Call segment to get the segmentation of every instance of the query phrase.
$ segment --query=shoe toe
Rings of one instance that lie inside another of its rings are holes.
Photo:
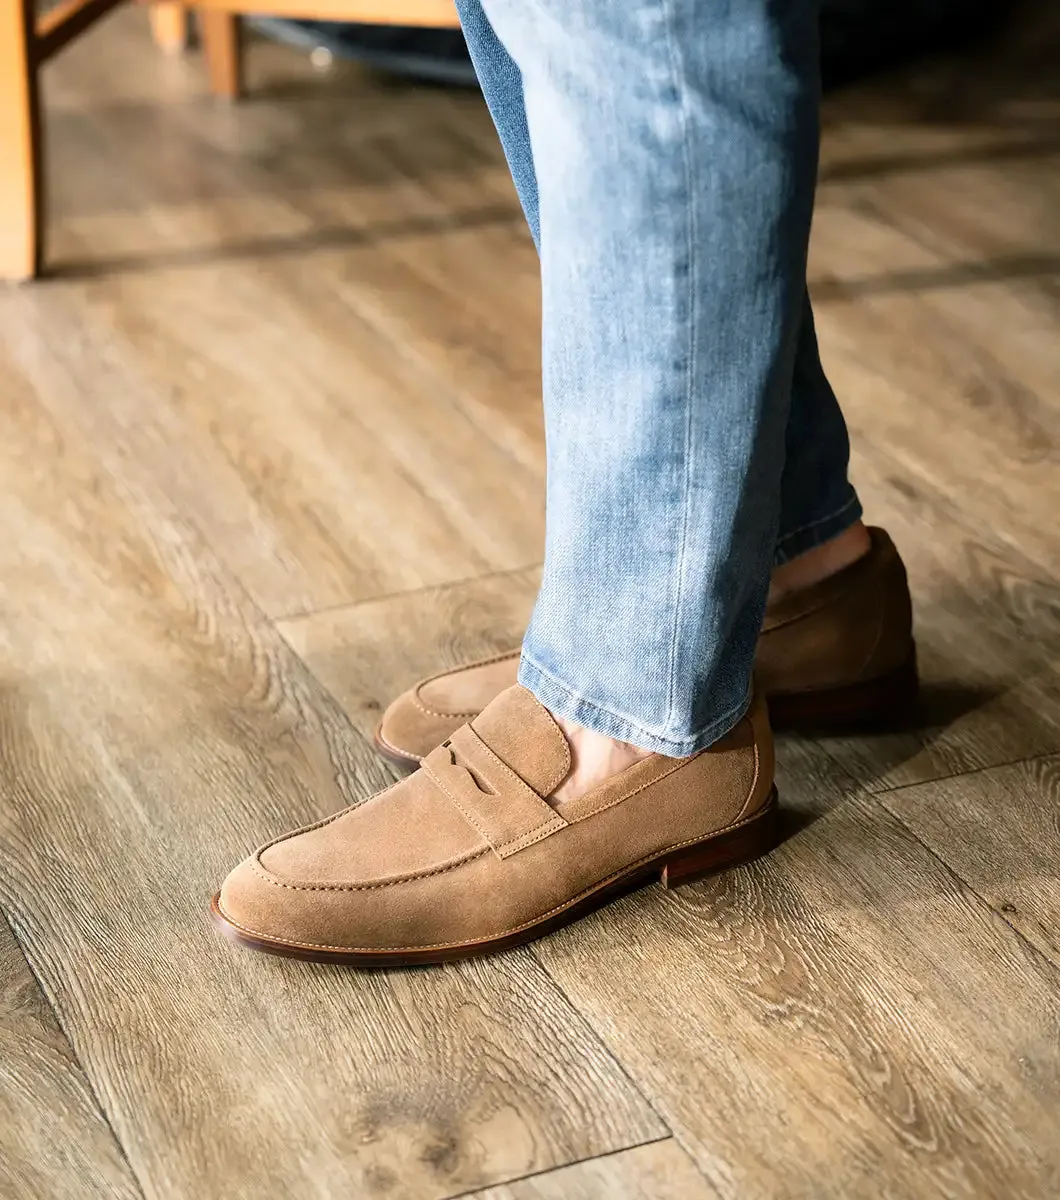
[[[279,887],[265,876],[257,861],[256,852],[232,869],[223,881],[215,906],[222,917],[234,927],[245,932],[267,936],[275,935],[278,926],[285,923],[279,921],[278,898],[282,893]]]
[[[448,738],[466,720],[466,714],[451,714],[426,708],[418,698],[417,689],[410,689],[393,701],[384,712],[376,736],[379,747],[387,757],[411,768],[417,766],[420,760]]]
[[[334,922],[328,891],[288,882],[266,870],[257,851],[234,868],[224,880],[215,903],[215,909],[226,927],[225,932],[241,940],[256,940],[306,948],[320,948],[329,945]]]

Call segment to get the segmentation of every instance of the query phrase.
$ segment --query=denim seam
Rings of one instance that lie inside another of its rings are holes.
[[[610,710],[574,691],[570,687],[537,661],[524,648],[522,660],[531,670],[577,705],[583,706],[636,734],[641,735],[651,741],[684,749],[680,757],[684,757],[708,746],[730,731],[746,713],[750,705],[752,694],[750,689],[737,705],[721,716],[689,735],[679,738],[656,732],[643,726],[628,716]],[[548,708],[547,702],[538,696],[539,700]],[[615,732],[607,736],[620,737]],[[629,741],[629,737],[618,739]],[[567,719],[579,720],[573,716]]]
[[[689,522],[693,401],[696,374],[695,353],[697,341],[696,328],[695,248],[696,242],[695,211],[688,114],[684,94],[681,88],[677,49],[674,38],[677,15],[673,5],[667,2],[668,16],[666,27],[673,93],[678,102],[680,117],[685,177],[686,227],[686,275],[688,291],[686,303],[689,340],[685,375],[684,475],[682,483],[682,505],[681,528],[677,560],[676,594],[674,600],[673,628],[670,649],[666,725],[670,725],[673,719],[678,670],[677,660],[687,558],[687,534]]]
[[[858,507],[859,501],[856,495],[852,495],[841,507],[807,524],[788,531],[778,538],[776,544],[776,550],[782,550],[785,544],[802,534],[812,531],[821,527],[841,516],[848,511]]]
[[[856,496],[851,496],[837,509],[809,523],[786,532],[777,539],[778,546],[800,534],[814,529],[832,520],[841,515],[850,508],[855,506],[858,502]]]

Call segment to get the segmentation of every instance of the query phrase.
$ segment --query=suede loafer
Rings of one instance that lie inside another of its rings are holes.
[[[772,738],[764,703],[759,700],[728,735],[707,749],[681,760],[653,754],[571,801],[559,804],[549,797],[570,771],[570,746],[552,715],[518,683],[498,695],[479,715],[426,755],[420,768],[388,789],[321,822],[283,836],[262,847],[229,874],[212,906],[221,930],[239,944],[277,954],[371,968],[434,963],[497,951],[534,939],[598,907],[616,895],[653,881],[672,886],[762,854],[776,844],[778,833]]]

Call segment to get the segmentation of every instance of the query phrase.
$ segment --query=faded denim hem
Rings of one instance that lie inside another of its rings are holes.
[[[838,536],[862,518],[863,510],[859,498],[851,487],[849,499],[841,508],[810,524],[782,534],[778,539],[774,554],[774,565],[779,566],[808,551]]]
[[[751,690],[734,708],[715,719],[698,731],[682,738],[675,738],[646,729],[627,716],[614,713],[579,695],[532,659],[524,648],[521,658],[518,679],[552,714],[584,726],[602,735],[626,742],[645,750],[677,758],[687,757],[710,746],[730,732],[747,713],[751,702]]]

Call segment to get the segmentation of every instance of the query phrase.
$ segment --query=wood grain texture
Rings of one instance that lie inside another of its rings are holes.
[[[779,746],[779,779],[792,837],[763,865],[670,896],[650,889],[540,944],[535,951],[693,1152],[713,1195],[875,1197],[882,1181],[893,1197],[1043,1195],[1060,1180],[1060,1163],[1050,1132],[1060,1079],[1058,976],[890,816],[858,794],[849,770],[885,765],[892,776],[969,761],[977,743],[998,755],[1019,745],[999,737],[1027,738],[1033,694],[1005,714],[974,693],[984,708],[966,710],[965,727],[812,743],[792,738]],[[537,576],[528,571],[282,622],[283,633],[366,734],[378,720],[378,705],[423,673],[513,643],[529,609]],[[956,669],[971,691],[975,670],[1000,669],[1019,642],[993,590],[956,603],[946,587],[970,586],[961,564],[987,552],[923,491],[891,485],[866,461],[864,477],[909,535],[933,525],[943,549],[925,550],[923,537],[911,537],[915,582],[932,590],[924,635],[929,679],[940,688]],[[1003,1005],[1007,1016],[1000,1030],[992,1014]],[[957,796],[973,774],[951,782]],[[987,730],[996,719],[1003,730],[991,741]],[[557,1187],[579,1184],[558,1172]],[[1013,609],[1034,615],[1034,604]]]
[[[87,131],[81,114],[53,120],[57,158],[94,174],[100,193],[56,199],[72,216],[59,224],[61,255],[79,247],[185,249],[205,243],[206,253],[165,274],[165,288],[150,273],[93,276],[50,304],[46,320],[91,325],[84,340],[106,358],[85,374],[79,353],[67,366],[81,380],[116,372],[128,381],[95,397],[101,423],[114,422],[145,441],[135,460],[149,465],[161,443],[173,448],[162,465],[170,495],[199,520],[211,541],[267,614],[283,615],[524,565],[542,554],[539,391],[519,397],[536,438],[532,455],[525,435],[508,434],[503,406],[511,406],[512,379],[503,392],[497,370],[487,380],[499,402],[468,401],[462,380],[444,385],[378,316],[374,292],[356,281],[385,277],[396,262],[385,303],[393,309],[413,302],[418,287],[388,246],[420,232],[419,242],[401,251],[410,258],[472,259],[483,273],[496,258],[461,234],[457,190],[472,221],[497,218],[497,204],[485,208],[476,181],[503,168],[462,145],[454,128],[463,106],[445,123],[420,92],[396,106],[366,92],[357,123],[347,121],[350,95],[300,107],[285,99],[245,107],[251,118],[175,105],[165,144],[144,114],[146,102],[169,95],[186,64],[168,62],[166,74],[145,69],[137,23],[106,66],[137,102],[112,105]],[[83,90],[114,88],[97,60],[74,49],[58,118]],[[267,253],[273,235],[313,246],[322,224],[340,232],[339,255],[319,254],[311,276],[299,257]],[[141,428],[121,397],[142,390],[152,394],[152,420]],[[50,389],[65,366],[48,355],[22,365]],[[451,309],[457,340],[474,326],[449,296],[433,310]],[[306,157],[312,128],[356,130],[344,143],[331,133]],[[536,324],[512,325],[527,346],[537,341]],[[112,186],[98,176],[100,159],[118,172]],[[327,197],[336,191],[349,198],[337,213],[330,212]],[[243,242],[243,258],[225,256],[225,241]],[[432,194],[437,178],[457,180],[440,197]],[[111,215],[81,216],[86,203]],[[39,343],[32,334],[17,341],[25,349]]]
[[[827,109],[821,188],[811,256],[811,282],[825,362],[856,440],[885,447],[915,477],[939,488],[979,525],[1052,573],[1060,559],[1060,533],[1046,514],[1060,511],[1060,349],[1055,333],[1060,314],[1060,143],[1055,136],[1060,113],[1054,66],[1060,35],[1055,9],[1037,4],[1005,43],[992,42],[979,53],[903,72],[882,88],[870,84],[838,94]]]
[[[336,706],[246,597],[200,535],[139,472],[121,473],[127,450],[117,441],[103,464],[90,456],[75,402],[59,390],[43,398],[10,367],[2,372],[6,427],[0,451],[0,524],[11,532],[0,548],[4,677],[0,705],[0,897],[147,1195],[444,1196],[658,1137],[666,1130],[529,954],[437,972],[366,976],[235,953],[211,929],[205,906],[225,871],[257,841],[363,796],[390,778]]]
[[[1043,954],[1060,967],[1060,757],[1047,758],[894,791],[882,797],[882,803]]]
[[[1060,473],[1057,468],[1060,439],[1060,410],[1041,396],[1056,392],[1060,377],[1060,357],[1043,342],[1041,353],[1032,359],[1012,349],[1013,363],[997,362],[994,340],[981,342],[981,332],[961,321],[956,313],[940,313],[938,300],[931,291],[918,295],[915,305],[900,291],[890,294],[852,296],[838,304],[822,303],[819,323],[823,353],[854,438],[886,446],[908,471],[941,489],[986,528],[1001,528],[1004,537],[1046,568],[1060,559],[1055,523],[1042,521],[1042,513],[1060,508]],[[842,206],[817,223],[816,260],[852,261],[855,251],[859,264],[881,270],[933,268],[940,258],[858,208]],[[1017,343],[1024,327],[1018,313],[994,312],[994,338],[1005,345],[1009,326]],[[1004,488],[984,488],[983,482],[1004,475]]]
[[[1060,1146],[1055,1135],[1060,1092],[1060,974],[872,800],[850,800],[824,815],[759,864],[672,894],[651,888],[538,944],[534,952],[621,1059],[720,1195],[735,1197],[1023,1197],[1038,1200],[1060,1188]]]
[[[689,1157],[672,1138],[659,1141],[475,1193],[467,1200],[650,1200],[712,1200],[717,1194],[708,1184]]]
[[[946,67],[847,92],[829,114],[812,269],[825,357],[853,426],[856,479],[870,519],[891,529],[910,565],[927,697],[923,727],[778,747],[788,840],[769,860],[673,894],[650,888],[529,949],[477,964],[370,976],[235,953],[209,929],[204,906],[226,869],[259,840],[364,796],[391,778],[366,741],[384,703],[422,674],[517,642],[532,604],[544,525],[537,263],[480,98],[383,82],[352,66],[321,75],[284,47],[256,45],[247,105],[212,105],[201,63],[158,56],[138,13],[121,13],[56,63],[47,88],[57,276],[41,289],[0,292],[0,903],[70,1042],[63,1043],[14,947],[0,939],[0,1141],[15,1199],[88,1194],[185,1198],[667,1197],[1030,1200],[1060,1194],[1060,965],[1056,951],[1056,775],[1060,749],[1060,629],[1057,599],[1057,203],[1055,62],[1029,39],[1008,76]]]
[[[100,1110],[88,1082],[5,921],[0,916],[0,1195],[9,1200],[138,1200],[142,1194]]]

